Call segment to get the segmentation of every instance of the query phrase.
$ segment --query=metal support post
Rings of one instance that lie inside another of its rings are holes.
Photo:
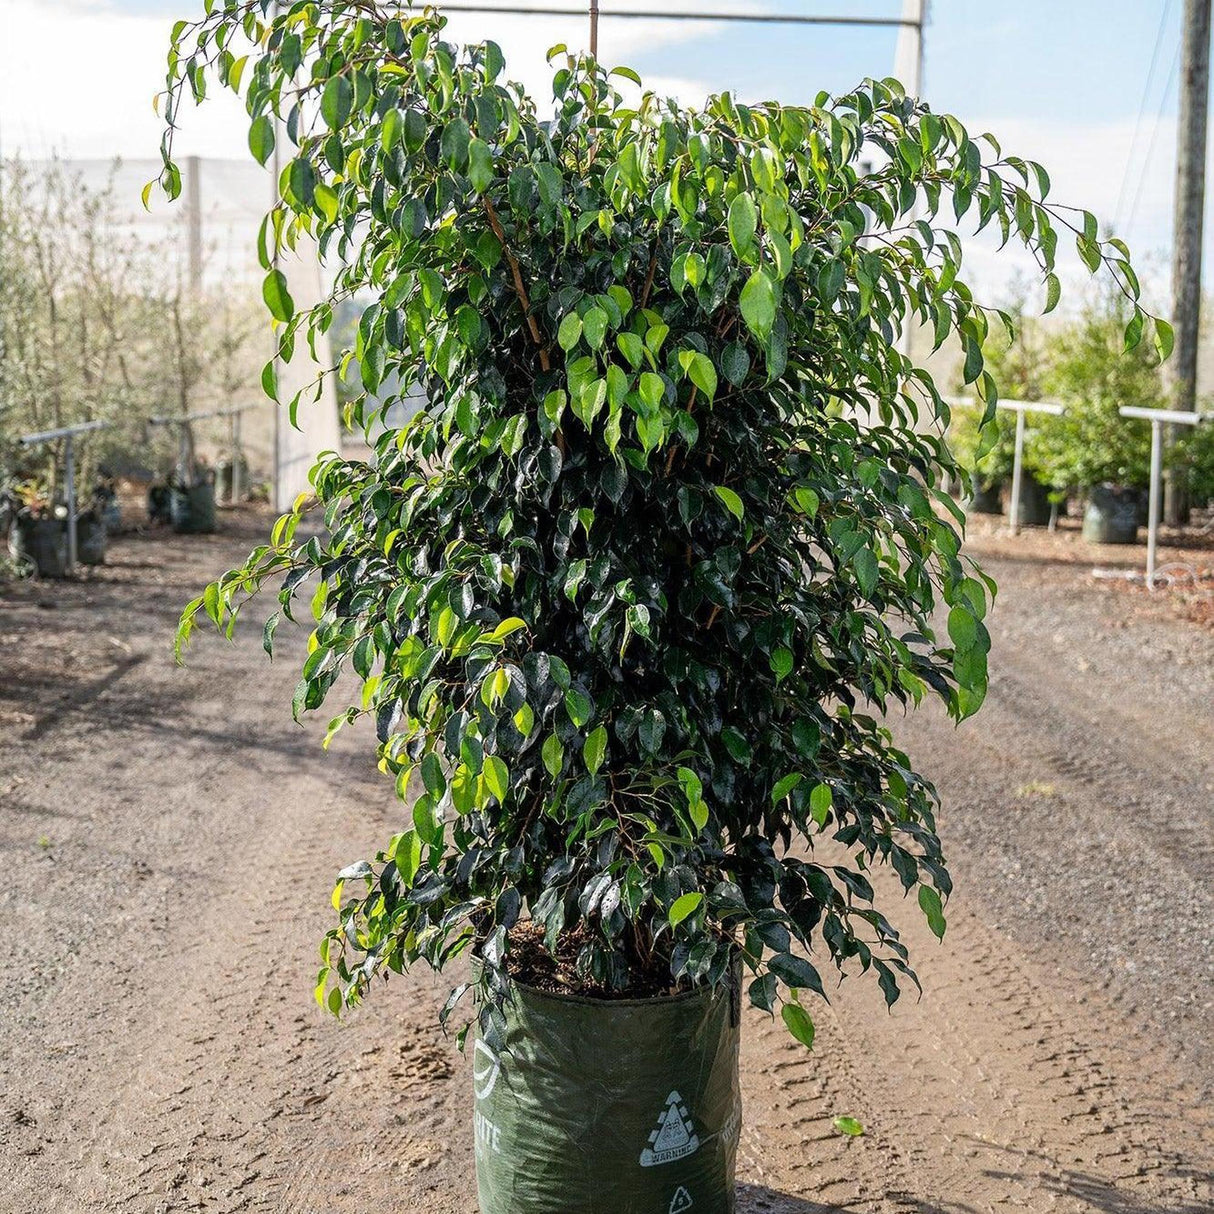
[[[1164,425],[1196,425],[1214,418],[1214,414],[1193,413],[1186,410],[1166,410],[1133,406],[1119,407],[1120,416],[1150,421],[1151,425],[1150,481],[1149,485],[1147,559],[1145,581],[1148,589],[1154,590],[1157,566],[1158,530],[1160,521],[1163,473]]]
[[[72,435],[70,433],[65,436],[64,456],[65,460],[65,492],[67,511],[67,572],[72,574],[76,565],[78,555],[74,452]]]
[[[233,410],[230,420],[232,472],[231,489],[231,504],[235,505],[240,501],[243,488],[242,482],[240,430],[241,426],[241,410]]]
[[[1011,500],[1009,510],[1009,523],[1011,534],[1016,535],[1019,530],[1019,519],[1023,453],[1025,430],[1025,410],[1018,410],[1016,422]]]
[[[1152,419],[1151,434],[1150,484],[1149,491],[1147,560],[1146,581],[1149,588],[1153,588],[1156,565],[1157,543],[1159,516],[1160,476],[1162,468],[1162,432],[1161,423],[1156,419]]]

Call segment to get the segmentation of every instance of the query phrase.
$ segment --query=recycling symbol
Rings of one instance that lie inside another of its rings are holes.
[[[681,1214],[691,1208],[693,1203],[692,1199],[688,1191],[684,1186],[680,1186],[673,1195],[669,1208],[668,1214]]]
[[[650,1134],[648,1144],[641,1152],[639,1164],[644,1167],[656,1166],[683,1158],[695,1152],[701,1144],[687,1108],[677,1090],[671,1092],[666,1099],[664,1108],[659,1115],[657,1126]],[[675,1207],[672,1203],[671,1211],[687,1209],[691,1199],[686,1195],[687,1205]]]

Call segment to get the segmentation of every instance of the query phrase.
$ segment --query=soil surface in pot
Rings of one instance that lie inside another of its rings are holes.
[[[45,1214],[390,1214],[476,1214],[470,1063],[435,1027],[439,1008],[464,971],[395,978],[340,1024],[316,1007],[311,990],[335,872],[384,843],[408,817],[372,761],[371,732],[354,725],[321,751],[327,713],[301,730],[288,711],[307,628],[280,627],[283,652],[270,665],[261,650],[261,627],[274,598],[249,608],[233,643],[200,634],[184,670],[172,666],[171,640],[179,607],[263,539],[275,516],[236,510],[219,536],[134,535],[113,540],[108,563],[75,582],[0,584],[0,925],[7,947],[0,1001],[0,1211]],[[941,785],[941,825],[956,883],[943,944],[934,941],[913,901],[885,882],[886,908],[912,949],[925,988],[886,1011],[876,983],[856,974],[810,1005],[819,1033],[811,1053],[759,1012],[743,1014],[739,1214],[1210,1214],[1214,1200],[1214,616],[1212,579],[1162,592],[1090,576],[1094,564],[1141,568],[1143,548],[1092,552],[1070,519],[1059,533],[976,534],[974,548],[1002,586],[992,614],[991,690],[984,713],[957,729],[937,710],[890,720],[896,739]],[[1214,536],[1165,534],[1163,559],[1214,567]],[[847,1139],[832,1127],[837,1115],[857,1117],[866,1134]]]
[[[508,972],[519,982],[548,993],[607,999],[642,999],[673,995],[684,989],[671,984],[668,957],[657,951],[648,964],[638,964],[633,967],[629,987],[623,990],[616,990],[602,984],[585,980],[578,975],[576,963],[579,952],[591,941],[584,925],[561,937],[554,957],[545,946],[542,926],[523,920],[511,930]]]

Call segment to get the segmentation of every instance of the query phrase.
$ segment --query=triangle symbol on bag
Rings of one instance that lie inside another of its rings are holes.
[[[656,1129],[649,1135],[649,1145],[644,1148],[640,1157],[641,1166],[655,1166],[682,1158],[695,1152],[701,1144],[688,1110],[677,1090],[672,1090],[666,1099],[664,1109],[659,1115]]]

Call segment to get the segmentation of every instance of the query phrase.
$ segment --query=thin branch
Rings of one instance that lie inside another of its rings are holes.
[[[504,254],[511,269],[515,291],[521,303],[532,339],[538,347],[541,366],[544,371],[550,370],[548,352],[536,321],[531,311],[531,307],[519,264],[507,241],[502,225],[490,198],[486,196],[484,200],[485,207],[492,230],[502,246]]]

